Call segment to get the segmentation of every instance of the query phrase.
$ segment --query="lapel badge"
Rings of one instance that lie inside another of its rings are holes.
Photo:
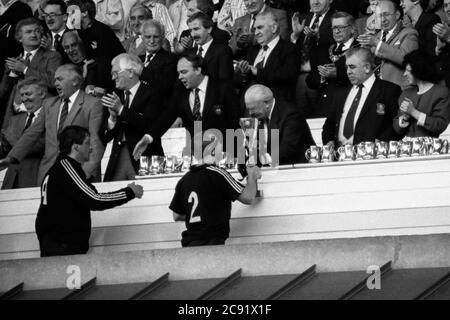
[[[97,41],[92,41],[91,44],[92,49],[97,49]]]
[[[385,105],[381,103],[377,103],[376,106],[376,113],[379,115],[385,115]]]
[[[219,116],[223,114],[223,109],[222,105],[217,105],[213,108],[215,109],[215,113],[218,117]]]

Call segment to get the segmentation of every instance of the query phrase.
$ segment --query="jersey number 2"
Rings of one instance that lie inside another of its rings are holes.
[[[201,217],[200,215],[194,216],[196,210],[198,206],[199,201],[198,200],[198,196],[196,192],[192,191],[189,196],[188,201],[188,203],[193,203],[191,210],[190,219],[189,223],[194,223],[201,222]]]

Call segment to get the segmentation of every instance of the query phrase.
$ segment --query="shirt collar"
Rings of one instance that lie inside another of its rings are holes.
[[[280,39],[280,37],[278,34],[275,38],[270,41],[267,45],[269,48],[269,50],[273,50],[274,48],[278,43]]]
[[[141,83],[141,81],[138,81],[133,87],[128,90],[130,91],[132,96],[134,97]]]
[[[201,92],[206,93],[206,91],[208,80],[208,76],[205,76],[201,83],[199,84],[197,88],[201,91]]]
[[[33,111],[34,117],[35,118],[38,116],[41,111],[42,107],[39,107],[37,110]],[[29,112],[28,113],[29,115]]]
[[[362,83],[365,89],[370,88],[372,87],[376,79],[375,74],[372,74],[371,76]],[[359,86],[353,86],[353,88],[357,88]]]
[[[351,38],[344,43],[342,50],[344,51],[350,48],[354,41],[354,38],[353,37]]]
[[[205,53],[206,55],[206,53],[213,41],[213,39],[212,37],[209,41],[202,45],[198,45],[202,47],[204,55]]]
[[[39,49],[38,47],[37,49],[30,51],[24,51],[24,57],[26,56],[27,52],[31,53],[31,58],[35,56],[35,55]]]
[[[53,33],[55,32],[51,31],[52,37],[54,38],[56,34],[58,34],[60,37],[62,41],[62,37],[66,29],[65,27],[62,31],[61,31],[57,33]]]
[[[69,97],[70,102],[69,100],[70,105],[71,104],[73,104],[80,91],[80,89],[79,89]]]

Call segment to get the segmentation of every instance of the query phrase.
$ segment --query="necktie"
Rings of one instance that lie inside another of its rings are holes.
[[[349,139],[353,134],[353,129],[355,116],[362,94],[363,84],[361,84],[357,87],[359,87],[358,91],[355,97],[347,114],[346,120],[345,120],[343,133],[345,138]]]
[[[151,61],[155,54],[152,54],[148,53],[146,57],[145,63],[144,64],[146,68]]]
[[[64,123],[66,119],[68,114],[68,110],[70,99],[64,99],[64,103],[61,110],[59,121],[58,133],[59,135],[64,126]]]
[[[29,66],[29,65],[31,61],[31,54],[32,56],[31,52],[27,52],[25,55],[24,61],[27,66]]]
[[[28,115],[28,117],[24,128],[23,131],[24,132],[31,126],[33,118],[34,118],[35,114],[32,112],[31,111]]]
[[[199,94],[198,95],[200,89],[199,88],[195,88],[197,89],[194,89],[194,102],[193,113],[194,121],[201,121],[201,116],[200,109],[201,105],[200,101]]]
[[[383,31],[382,33],[382,37],[381,41],[384,42],[386,42],[387,38],[388,31]]]
[[[265,44],[262,48],[263,50],[259,57],[259,61],[255,64],[255,67],[258,69],[263,69],[264,67],[264,65],[266,53],[269,47],[266,45]]]
[[[203,51],[203,49],[201,45],[200,46],[199,44],[198,49],[197,55],[203,57],[202,55]]]
[[[336,47],[335,52],[335,54],[338,55],[342,54],[343,50],[343,48],[344,44],[342,43],[341,43]]]
[[[54,41],[53,46],[54,50],[55,48],[56,50],[59,45],[60,41],[60,36],[61,35],[57,34],[54,37]]]
[[[124,108],[129,109],[130,105],[130,98],[131,92],[129,90],[125,90],[124,92],[125,96],[124,101]]]
[[[312,30],[318,29],[321,15],[316,15],[313,23],[311,27]]]
[[[254,24],[256,19],[256,15],[252,15],[250,27],[250,31],[253,35],[254,34],[255,30]]]
[[[376,66],[374,71],[375,71],[376,76],[380,77],[381,71],[381,65],[383,61],[380,57],[376,56],[375,59],[375,66]],[[388,31],[382,31],[382,35],[381,40],[384,44],[386,42],[387,38]]]

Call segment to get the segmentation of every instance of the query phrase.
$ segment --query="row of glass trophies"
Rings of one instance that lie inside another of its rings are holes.
[[[306,151],[305,156],[310,163],[326,163],[336,161],[356,161],[361,160],[384,159],[402,158],[426,156],[436,155],[449,154],[449,144],[448,140],[428,137],[406,137],[400,141],[388,141],[362,142],[356,145],[347,144],[339,147],[336,151],[332,146],[326,145],[322,147],[318,146],[312,146]]]

